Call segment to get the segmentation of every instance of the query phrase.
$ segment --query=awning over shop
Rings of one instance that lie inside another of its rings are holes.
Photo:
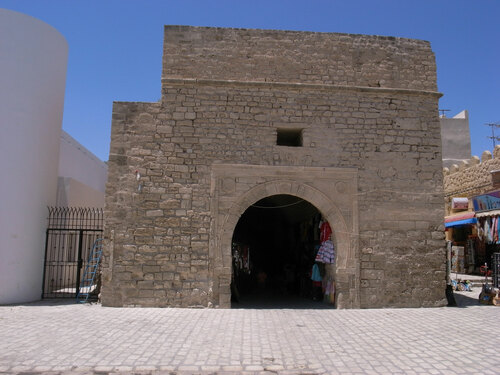
[[[467,212],[459,214],[458,214],[445,217],[445,228],[447,228],[457,226],[477,223],[477,219],[475,216],[475,212]]]
[[[500,216],[500,210],[489,210],[491,211],[486,211],[478,213],[476,213],[476,217],[480,217],[495,216]]]

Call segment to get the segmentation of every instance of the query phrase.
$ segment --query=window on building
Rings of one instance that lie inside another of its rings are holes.
[[[299,147],[303,147],[303,139],[302,135],[303,129],[291,129],[277,128],[277,145],[282,146]]]

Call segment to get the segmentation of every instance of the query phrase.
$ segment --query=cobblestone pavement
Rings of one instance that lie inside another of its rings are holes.
[[[356,310],[201,309],[107,308],[96,304],[90,305],[63,304],[50,302],[0,307],[0,373],[112,373],[221,374],[244,373],[315,374],[320,373],[345,374],[498,374],[500,370],[498,351],[500,344],[500,307],[470,305],[460,308],[390,309]]]

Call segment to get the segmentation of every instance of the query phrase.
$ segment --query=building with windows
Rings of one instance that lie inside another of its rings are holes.
[[[450,168],[444,168],[444,184],[446,216],[445,220],[446,238],[455,249],[453,254],[456,258],[452,262],[452,270],[461,273],[471,273],[479,274],[480,268],[486,263],[491,270],[491,259],[493,254],[500,252],[500,242],[498,238],[498,233],[500,210],[500,146],[496,146],[492,153],[488,151],[483,152],[481,159],[475,156],[459,165],[454,165]]]

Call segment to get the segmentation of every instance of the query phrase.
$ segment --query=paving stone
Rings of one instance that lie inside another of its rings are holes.
[[[284,374],[355,373],[445,374],[449,373],[466,374],[471,373],[494,374],[500,338],[487,322],[500,321],[500,308],[492,306],[473,306],[461,308],[343,310],[216,310],[128,308],[108,308],[99,306],[65,305],[51,306],[41,303],[15,306],[0,306],[0,373],[32,373],[54,375],[76,373],[80,375],[99,371],[116,374],[179,374]],[[75,328],[73,321],[85,322],[88,326]],[[485,348],[478,351],[469,348]]]

